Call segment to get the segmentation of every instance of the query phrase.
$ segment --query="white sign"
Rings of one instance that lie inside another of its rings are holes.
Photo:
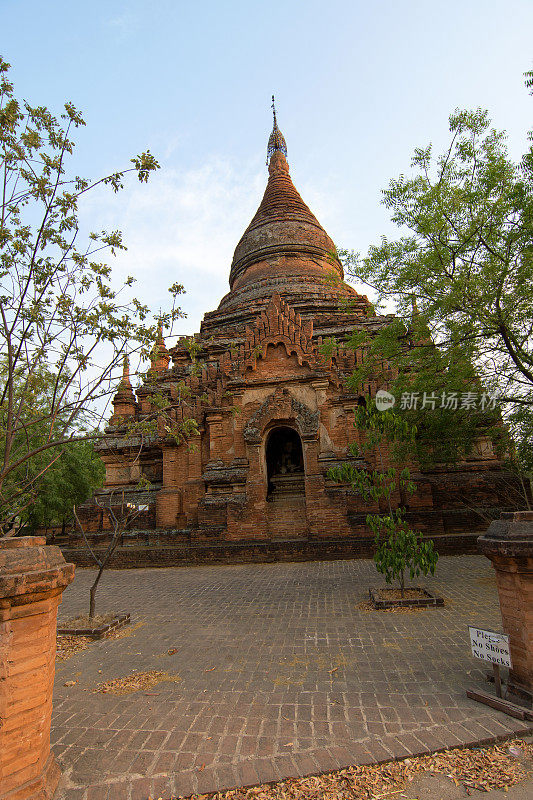
[[[471,646],[473,656],[503,666],[512,667],[509,648],[509,637],[504,634],[479,629],[469,626]]]

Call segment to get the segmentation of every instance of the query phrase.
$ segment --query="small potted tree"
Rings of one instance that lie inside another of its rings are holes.
[[[375,608],[389,608],[395,606],[426,606],[443,605],[443,599],[435,597],[422,587],[405,587],[405,576],[408,571],[411,580],[420,575],[433,574],[439,557],[431,540],[424,541],[421,533],[411,530],[405,519],[405,508],[393,508],[392,496],[395,491],[411,494],[416,490],[407,467],[400,469],[386,465],[385,447],[405,442],[415,435],[415,429],[391,411],[381,411],[360,405],[354,410],[354,425],[365,432],[363,445],[352,444],[351,449],[355,456],[363,457],[371,453],[375,454],[376,468],[372,470],[367,462],[361,466],[346,464],[330,470],[329,477],[337,482],[350,484],[365,501],[372,501],[380,509],[387,509],[366,515],[366,523],[373,533],[376,549],[374,559],[378,571],[383,574],[390,588],[378,590],[369,589],[370,598]],[[393,581],[398,581],[398,588],[392,587]]]

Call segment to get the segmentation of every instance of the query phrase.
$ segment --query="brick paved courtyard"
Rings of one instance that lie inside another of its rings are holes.
[[[483,664],[470,657],[467,624],[502,629],[491,565],[483,556],[441,557],[436,576],[422,583],[446,598],[446,607],[410,613],[367,612],[356,607],[368,597],[368,587],[382,585],[370,560],[107,571],[97,594],[97,611],[131,611],[133,625],[125,638],[100,641],[57,666],[52,746],[65,772],[59,798],[87,800],[133,800],[199,792],[336,769],[354,763],[367,763],[484,740],[530,729],[528,725],[465,698],[466,686],[485,687]],[[166,670],[180,681],[160,683],[152,689],[122,696],[93,692],[98,682],[148,670]],[[86,610],[93,571],[79,569],[73,584],[66,590],[60,612],[62,619]],[[78,680],[76,686],[64,687],[69,680]]]

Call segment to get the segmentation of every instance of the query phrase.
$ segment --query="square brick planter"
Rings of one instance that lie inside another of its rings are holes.
[[[130,623],[130,613],[125,613],[116,616],[114,619],[107,623],[97,627],[76,628],[64,626],[58,627],[57,633],[60,634],[89,637],[95,639],[100,639],[108,634],[121,628]]]
[[[419,598],[411,598],[384,600],[379,598],[380,589],[369,588],[369,592],[370,600],[374,608],[378,610],[401,607],[435,607],[444,605],[444,598],[433,595],[423,587],[408,587],[415,588],[423,593],[424,596]]]

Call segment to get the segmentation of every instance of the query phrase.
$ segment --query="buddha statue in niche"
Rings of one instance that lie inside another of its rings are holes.
[[[289,439],[284,442],[278,465],[277,473],[283,475],[301,471],[302,469],[300,461],[294,447],[294,442]]]

